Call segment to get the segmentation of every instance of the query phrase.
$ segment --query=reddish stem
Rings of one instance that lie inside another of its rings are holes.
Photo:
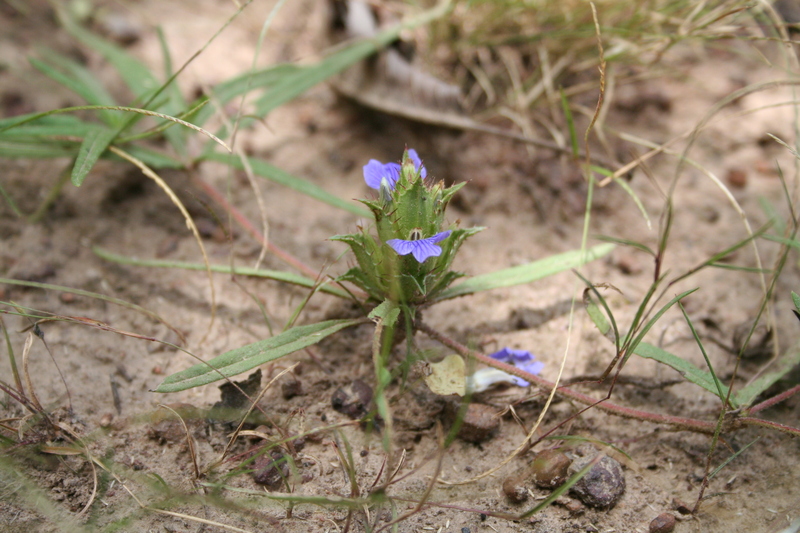
[[[598,400],[589,396],[566,387],[558,387],[556,394],[599,409],[614,415],[646,421],[659,424],[669,425],[681,430],[686,430],[713,435],[717,426],[716,422],[710,422],[688,418],[665,415],[643,411],[622,406],[610,402],[605,399]],[[415,327],[432,338],[451,348],[466,357],[472,357],[485,364],[521,378],[537,385],[544,390],[551,390],[557,385],[538,376],[526,372],[517,367],[499,361],[478,352],[472,350],[452,339],[434,330],[425,324],[418,322]],[[745,426],[752,425],[767,427],[791,434],[800,436],[800,429],[755,418],[745,417],[739,417],[731,420],[725,424],[723,431],[738,429]],[[774,400],[770,399],[755,407],[759,407]],[[789,392],[798,392],[792,388]],[[777,398],[776,402],[786,398]],[[789,396],[785,393],[779,396]]]
[[[267,240],[263,234],[234,206],[230,204],[224,196],[214,186],[195,176],[194,180],[206,194],[207,194],[236,220],[239,225],[261,244],[266,244],[267,250],[286,263],[312,279],[316,279],[318,273],[290,254],[284,251]]]
[[[752,407],[748,411],[748,413],[755,413],[762,410],[770,407],[785,400],[794,395],[800,392],[800,384],[786,391],[770,398]]]

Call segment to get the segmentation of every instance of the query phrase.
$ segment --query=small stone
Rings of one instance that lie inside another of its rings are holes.
[[[301,382],[296,379],[291,379],[287,381],[281,383],[282,396],[286,400],[290,399],[296,396],[302,395],[303,391]]]
[[[503,483],[502,488],[505,495],[512,503],[521,503],[527,500],[528,496],[528,492],[524,484],[524,477],[517,474],[515,474],[505,479]]]
[[[564,483],[568,476],[568,470],[571,463],[570,459],[563,453],[557,449],[545,450],[537,455],[532,464],[533,478],[535,484],[541,488],[551,489],[559,486]]]
[[[692,513],[692,509],[684,502],[676,498],[672,500],[673,509],[674,509],[683,515],[687,515]]]
[[[275,490],[281,487],[283,481],[289,477],[290,473],[287,456],[277,450],[273,450],[272,452],[259,455],[254,461],[252,474],[255,482],[266,486],[271,490]]]
[[[499,427],[500,421],[494,408],[484,404],[472,404],[468,405],[458,433],[458,437],[468,442],[477,443],[482,442],[492,437],[495,432]]]
[[[730,185],[735,188],[744,188],[747,184],[747,180],[748,176],[744,170],[737,168],[733,168],[728,170],[727,176],[727,180]]]
[[[357,379],[345,387],[341,387],[334,392],[331,399],[332,407],[337,411],[348,416],[352,419],[359,419],[366,415],[369,409],[372,400],[373,394],[371,387],[361,380]]]
[[[662,513],[650,522],[649,527],[649,533],[671,533],[674,529],[676,524],[676,520],[675,516],[669,513]]]
[[[106,413],[101,417],[100,422],[100,426],[104,428],[108,428],[111,424],[113,420],[113,414],[111,413]]]
[[[571,492],[584,504],[592,508],[610,509],[615,505],[624,492],[626,486],[625,477],[619,462],[605,455],[591,468],[589,472],[572,487]],[[590,455],[575,459],[569,469],[569,474],[573,475],[581,470],[594,459]]]

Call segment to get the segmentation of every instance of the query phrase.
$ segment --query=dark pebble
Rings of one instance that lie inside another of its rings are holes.
[[[671,533],[674,529],[676,524],[676,520],[675,516],[669,513],[662,513],[650,522],[649,527],[649,533]]]
[[[296,379],[290,379],[290,380],[282,382],[281,387],[282,395],[285,400],[288,400],[296,396],[302,395],[303,391],[301,382]]]
[[[585,505],[595,508],[608,509],[614,506],[625,491],[626,484],[621,465],[615,460],[605,455],[591,468],[587,474],[572,487],[571,492]],[[587,456],[575,459],[569,469],[570,475],[574,475],[592,461],[593,457]]]
[[[353,419],[358,419],[367,414],[372,400],[373,394],[371,387],[361,380],[356,378],[351,384],[341,387],[334,392],[331,399],[332,407],[337,411]]]
[[[284,481],[290,474],[290,470],[287,458],[281,451],[275,450],[271,452],[262,454],[257,457],[253,464],[253,470],[252,474],[255,482],[266,486],[271,490],[275,490],[281,487]]]

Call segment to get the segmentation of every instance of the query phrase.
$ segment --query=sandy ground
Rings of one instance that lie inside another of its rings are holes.
[[[479,445],[458,440],[442,455],[438,438],[450,423],[442,402],[420,382],[390,390],[396,422],[395,446],[406,451],[384,503],[349,511],[330,502],[339,497],[366,496],[388,468],[380,440],[331,407],[332,394],[356,378],[374,384],[368,325],[336,336],[317,347],[263,367],[264,385],[292,364],[297,366],[269,387],[259,402],[269,440],[283,441],[295,467],[290,492],[299,498],[328,498],[321,506],[270,499],[240,464],[258,437],[240,438],[221,465],[197,480],[184,429],[164,420],[159,404],[181,402],[205,410],[220,399],[215,385],[165,396],[151,392],[167,375],[194,364],[195,358],[162,345],[69,322],[46,322],[30,353],[30,376],[43,407],[74,432],[115,475],[100,471],[83,457],[42,453],[41,446],[64,446],[31,429],[21,438],[5,430],[0,519],[7,531],[72,530],[88,518],[92,531],[113,523],[116,531],[216,531],[188,518],[139,509],[137,502],[251,531],[358,531],[414,510],[439,465],[442,481],[466,481],[498,464],[518,447],[542,410],[545,394],[535,389],[506,388],[476,399],[504,413],[497,435]],[[266,123],[240,139],[248,151],[345,199],[367,196],[360,169],[369,159],[396,160],[406,145],[418,149],[430,173],[442,179],[470,182],[449,212],[450,219],[489,228],[467,242],[455,266],[476,275],[580,247],[586,189],[575,169],[546,152],[491,136],[442,130],[368,112],[321,86],[271,113]],[[678,517],[677,532],[782,531],[800,516],[798,440],[772,430],[748,429],[727,435],[710,460],[714,468],[749,443],[756,442],[712,479],[697,515],[680,514],[680,501],[692,508],[700,490],[710,437],[608,415],[592,409],[556,432],[608,442],[620,448],[627,488],[612,510],[591,510],[567,496],[535,516],[514,522],[491,514],[520,514],[550,494],[527,480],[528,501],[515,505],[503,495],[502,481],[525,468],[536,452],[560,443],[546,440],[490,476],[464,484],[434,486],[423,507],[399,524],[399,531],[645,532],[654,517],[667,511]],[[68,186],[41,224],[18,220],[4,202],[0,207],[0,276],[101,292],[152,310],[186,337],[186,349],[203,360],[271,335],[263,314],[279,329],[307,294],[272,281],[215,275],[216,319],[211,320],[211,289],[204,273],[116,265],[96,257],[93,245],[127,256],[201,262],[200,254],[179,212],[156,186],[127,165],[101,161],[80,189]],[[736,200],[754,229],[766,222],[762,201],[786,216],[787,205],[776,169],[779,164],[791,191],[796,183],[794,160],[765,134],[792,139],[794,109],[769,105],[793,100],[791,88],[780,87],[747,95],[729,106],[702,132],[689,156],[708,172],[685,167],[674,191],[674,223],[663,270],[681,273],[748,235],[732,200]],[[487,352],[506,346],[533,351],[546,365],[541,376],[554,381],[565,356],[564,379],[602,372],[614,354],[580,308],[571,318],[564,305],[582,289],[574,274],[564,273],[539,282],[446,302],[425,312],[429,325]],[[617,88],[605,126],[660,143],[689,131],[719,101],[746,85],[787,77],[775,46],[731,42],[729,47],[677,47],[663,60],[671,75]],[[50,109],[79,101],[28,67],[24,58],[44,42],[66,54],[85,56],[87,66],[122,91],[111,70],[96,53],[78,48],[46,15],[23,17],[4,6],[0,22],[2,113]],[[326,238],[355,229],[357,217],[259,180],[272,242],[316,269],[340,274],[348,265],[343,246]],[[756,315],[763,290],[758,274],[707,268],[670,289],[670,295],[699,286],[686,303],[719,376],[730,378],[736,359],[712,339],[731,346],[734,330]],[[211,263],[253,266],[261,248],[239,227],[230,242],[224,238],[195,179],[215,185],[253,222],[261,217],[245,177],[220,166],[204,165],[194,171],[163,173],[202,225]],[[650,225],[625,191],[613,185],[596,191],[589,232],[656,245],[664,191],[676,175],[676,157],[659,155],[628,180],[650,217]],[[189,8],[184,2],[137,2],[125,15],[141,26],[141,39],[128,49],[159,71],[162,61],[154,24],[162,24],[177,65],[192,56],[234,11],[228,3],[205,0]],[[671,368],[633,356],[622,373],[634,383],[616,386],[612,401],[641,410],[714,421],[720,403],[689,382],[656,387],[679,376]],[[54,291],[0,284],[0,300],[61,315],[87,317],[141,335],[178,343],[178,335],[154,319],[115,304]],[[257,1],[198,58],[181,80],[187,94],[250,68],[260,27],[271,6]],[[299,1],[284,7],[271,30],[257,63],[315,59],[323,48],[324,9],[315,1]],[[620,246],[610,255],[583,268],[584,276],[620,289],[606,294],[620,324],[629,324],[654,275],[651,258]],[[2,160],[0,181],[26,213],[34,209],[68,161]],[[799,326],[791,313],[790,290],[798,288],[797,256],[791,254],[772,299],[780,351],[792,349]],[[647,339],[703,367],[703,358],[679,313],[669,312]],[[203,470],[220,458],[231,428],[199,418],[189,421],[197,462]],[[335,298],[317,294],[304,309],[300,321],[309,323],[347,311]],[[797,427],[800,400],[792,398],[758,416]],[[15,354],[21,355],[29,320],[6,314],[3,319]],[[546,431],[580,407],[557,398],[541,424]],[[761,355],[742,364],[739,384],[756,375],[769,360]],[[26,415],[17,403],[4,395],[1,416],[7,420]],[[763,266],[773,265],[778,246],[758,240]],[[752,248],[744,247],[729,262],[757,267]],[[449,352],[421,335],[418,342],[436,359]],[[5,383],[13,383],[5,347],[0,370]],[[645,150],[617,143],[623,161]],[[296,442],[291,435],[341,425]],[[95,475],[99,486],[91,510],[79,517],[92,494]],[[280,260],[268,255],[264,267],[289,270]],[[774,394],[797,383],[795,377],[771,389]],[[607,386],[580,389],[601,398]],[[539,310],[546,320],[518,320]],[[728,198],[710,175],[731,189]],[[505,408],[513,404],[518,423]],[[269,494],[288,495],[285,486]]]

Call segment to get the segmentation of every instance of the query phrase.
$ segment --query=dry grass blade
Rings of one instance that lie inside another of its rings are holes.
[[[136,158],[124,151],[114,146],[110,146],[109,150],[138,167],[146,176],[154,181],[166,194],[183,215],[187,225],[192,232],[203,256],[210,288],[211,310],[211,317],[208,331],[201,340],[201,344],[210,333],[216,317],[216,296],[212,272],[209,259],[201,238],[199,231],[187,209],[165,181],[155,172],[140,160]]]

